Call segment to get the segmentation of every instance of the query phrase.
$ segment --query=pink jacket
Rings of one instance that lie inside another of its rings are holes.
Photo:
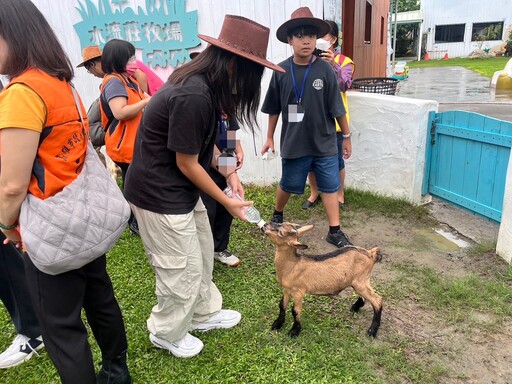
[[[137,65],[140,70],[145,73],[148,83],[148,90],[150,95],[154,95],[157,91],[164,83],[153,71],[142,62],[138,60],[136,61]]]

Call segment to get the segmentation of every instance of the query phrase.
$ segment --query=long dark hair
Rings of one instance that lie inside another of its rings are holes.
[[[261,86],[261,80],[264,70],[263,66],[226,50],[210,45],[192,61],[176,69],[170,76],[168,81],[173,85],[183,84],[189,77],[202,73],[206,78],[209,86],[215,96],[213,101],[216,110],[250,126],[258,126],[256,120],[256,114],[259,106]]]
[[[47,73],[62,80],[71,81],[74,75],[73,67],[54,32],[44,17],[34,4],[29,0],[1,0],[0,11],[0,35],[5,40],[8,47],[8,56],[6,66],[2,71],[11,79],[31,68],[37,68]]]
[[[333,48],[335,49],[338,47],[339,43],[339,29],[337,23],[331,20],[325,20],[329,25],[330,28],[329,33],[331,35],[335,37],[336,39],[334,43],[333,44]]]
[[[106,43],[103,49],[101,59],[101,66],[104,73],[109,74],[114,72],[119,73],[125,72],[128,61],[134,56],[136,51],[134,45],[126,41],[118,39],[112,39]]]

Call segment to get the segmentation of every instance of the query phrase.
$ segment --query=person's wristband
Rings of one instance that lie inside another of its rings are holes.
[[[10,226],[6,226],[0,223],[0,229],[7,230],[12,230],[14,229],[19,225],[16,223]]]
[[[342,134],[342,136],[344,139],[348,139],[351,138],[352,134],[351,132],[347,134]]]

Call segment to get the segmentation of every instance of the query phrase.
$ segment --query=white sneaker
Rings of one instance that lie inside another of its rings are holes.
[[[235,267],[239,265],[240,261],[237,257],[226,250],[218,252],[214,252],[214,259],[218,261],[231,267]]]
[[[241,318],[241,314],[237,311],[226,309],[222,309],[216,314],[210,318],[206,321],[193,326],[193,330],[204,332],[214,329],[226,329],[231,328],[235,326],[240,322]]]
[[[149,337],[152,344],[159,348],[168,350],[172,354],[177,357],[186,358],[192,357],[200,353],[204,346],[201,340],[195,337],[188,333],[181,339],[173,342],[169,342],[163,339],[159,338],[154,335],[150,333]]]
[[[44,347],[44,344],[41,336],[32,339],[22,334],[18,334],[7,350],[0,354],[0,369],[8,368],[16,366],[30,359],[36,352]]]

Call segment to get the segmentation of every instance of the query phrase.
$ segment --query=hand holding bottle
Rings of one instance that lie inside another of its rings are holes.
[[[261,219],[259,211],[252,205],[252,201],[248,202],[244,201],[242,197],[238,194],[235,194],[232,189],[228,186],[224,191],[224,192],[231,200],[239,202],[250,203],[246,204],[242,207],[243,211],[244,219],[254,224],[257,224],[260,229],[265,225],[265,221]],[[226,205],[226,209],[230,210]]]
[[[273,151],[269,148],[262,156],[261,159],[264,160],[273,160],[275,157],[275,155]]]
[[[228,203],[224,205],[226,209],[232,216],[237,218],[243,221],[246,221],[246,211],[249,206],[251,206],[252,202],[250,201],[243,201],[235,199],[229,199]]]
[[[261,154],[262,156],[266,154],[269,150],[272,151],[273,154],[275,150],[274,147],[274,143],[273,139],[267,138],[267,139],[261,150]]]

